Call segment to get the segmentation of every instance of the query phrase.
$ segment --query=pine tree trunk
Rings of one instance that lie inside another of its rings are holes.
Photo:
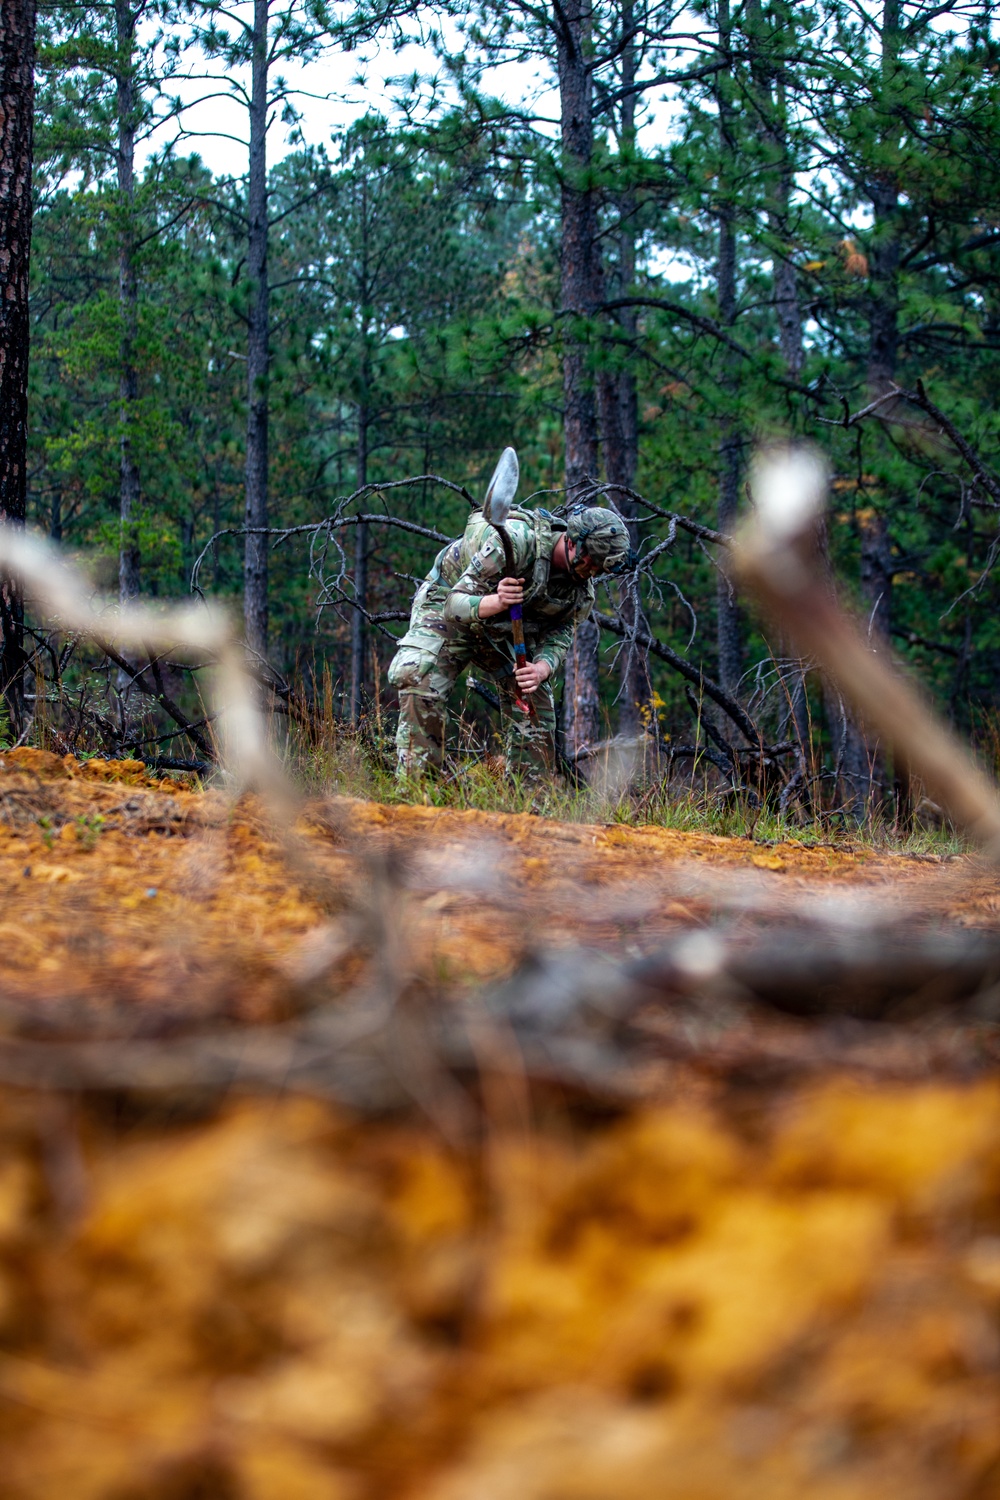
[[[601,738],[598,664],[599,660],[599,625],[591,618],[578,627],[566,659],[564,698],[564,745],[566,754],[572,757],[585,748],[598,742]]]
[[[562,174],[561,197],[561,301],[568,331],[563,361],[565,476],[569,499],[573,498],[573,488],[597,473],[597,433],[594,386],[588,366],[585,335],[572,325],[575,319],[593,319],[602,299],[601,255],[597,234],[597,202],[590,175],[593,152],[592,79],[588,54],[591,18],[589,0],[572,0],[557,13],[556,34],[561,116]],[[590,622],[580,630],[567,659],[563,720],[565,748],[570,757],[599,737],[598,627]]]
[[[728,694],[736,695],[742,674],[742,651],[740,621],[735,592],[726,576],[721,571],[717,577],[717,650],[719,683]],[[717,525],[719,532],[732,533],[737,520],[742,442],[735,413],[725,415],[718,451],[719,461],[719,483],[717,505]],[[720,219],[719,236],[718,282],[720,321],[723,326],[731,328],[735,322],[736,295],[735,288],[735,267],[736,255],[735,232],[731,214],[725,211]],[[737,380],[730,361],[722,381],[724,399],[732,406],[738,399]]]
[[[134,220],[135,88],[133,61],[136,17],[127,0],[115,0],[116,49],[117,161],[119,227],[119,299],[121,324],[119,393],[120,447],[120,533],[119,586],[121,603],[139,596],[140,587],[140,550],[137,527],[140,492],[140,477],[134,454],[132,436],[138,392],[138,375],[135,361],[138,319],[138,302]]]
[[[631,545],[637,550],[639,507],[626,491],[634,488],[638,457],[638,406],[635,373],[630,357],[639,329],[636,308],[620,309],[616,322],[629,349],[624,367],[603,371],[598,386],[600,424],[605,476],[609,486],[623,486],[621,490],[610,489],[610,497],[628,526]],[[627,643],[618,655],[617,733],[631,738],[650,723],[651,686],[647,650]],[[626,298],[634,287],[636,267],[636,225],[637,195],[631,184],[616,198],[620,224],[616,237],[618,256],[614,280],[606,289],[613,298]],[[626,42],[622,53],[620,129],[620,149],[630,174],[636,145],[635,102],[636,52],[634,43]],[[625,626],[648,634],[649,628],[642,611],[638,580],[623,590],[618,609]],[[634,23],[633,0],[623,0],[621,11],[622,37],[631,37]]]
[[[221,584],[221,558],[218,535],[222,528],[222,499],[217,476],[213,480],[212,502],[213,510],[213,534],[216,538],[213,544],[212,567],[213,588],[218,591]]]
[[[362,714],[365,680],[366,620],[361,610],[367,610],[368,576],[368,523],[360,523],[355,528],[354,561],[354,597],[360,608],[352,611],[351,632],[351,721],[357,724]],[[357,444],[357,489],[367,484],[368,408],[359,404]]]
[[[251,91],[248,196],[248,271],[250,294],[248,321],[248,412],[247,416],[245,525],[249,528],[266,528],[268,524],[268,391],[269,355],[268,210],[266,150],[268,67],[268,0],[254,0],[254,43]],[[268,623],[268,539],[264,534],[246,535],[244,567],[244,615],[246,644],[255,652],[266,655]]]
[[[632,547],[638,547],[638,507],[627,493],[615,491],[614,486],[634,487],[637,449],[637,404],[635,378],[631,370],[603,373],[598,384],[604,466],[610,497],[626,522]],[[618,657],[618,733],[629,737],[637,735],[649,722],[649,706],[652,694],[647,649],[629,645],[627,639]],[[626,626],[648,635],[649,627],[642,610],[638,582],[630,583],[622,588],[619,600],[619,615]]]
[[[0,455],[0,517],[9,524],[24,525],[27,493],[27,394],[29,339],[29,269],[32,211],[31,188],[34,92],[35,0],[2,0],[0,7],[0,259]],[[25,722],[24,677],[24,613],[21,586],[9,577],[0,581],[0,683],[13,733],[20,734]]]
[[[900,185],[896,173],[880,164],[873,175],[870,191],[873,218],[869,262],[869,342],[867,372],[869,395],[873,398],[883,393],[895,380],[898,351],[899,271],[901,254]],[[885,122],[877,153],[883,159],[893,156],[899,140],[900,112],[895,102],[896,75],[901,44],[902,0],[884,0],[881,36],[881,89],[879,104]]]
[[[748,0],[745,23],[751,72],[761,132],[768,156],[765,196],[768,224],[774,241],[773,268],[773,300],[777,316],[779,347],[788,377],[797,381],[804,362],[802,319],[790,224],[790,200],[795,167],[789,150],[784,87],[780,73],[789,44],[794,45],[794,35],[789,35],[792,19],[779,14],[776,21],[766,21],[759,0]],[[781,49],[777,58],[773,50],[776,40]]]
[[[891,624],[893,564],[891,545],[884,517],[874,511],[865,511],[857,517],[861,535],[861,570],[859,591],[865,627],[872,650],[876,652],[888,652]],[[884,766],[879,745],[867,737],[863,723],[849,720],[844,746],[843,774],[849,790],[848,803],[859,817],[878,806],[884,782]]]
[[[796,268],[789,258],[783,256],[776,258],[774,278],[774,297],[779,329],[779,345],[787,374],[793,380],[798,380],[802,370],[804,359],[801,306],[799,300]],[[790,190],[790,177],[782,173],[781,195],[786,207]]]
[[[786,373],[791,380],[799,379],[804,362],[803,328],[790,222],[790,199],[795,170],[788,141],[784,87],[780,74],[789,45],[794,46],[794,33],[790,33],[791,19],[783,14],[765,17],[759,0],[748,0],[744,17],[752,82],[763,142],[767,148],[765,198],[768,223],[773,243],[773,300],[778,324],[778,343]],[[782,657],[791,658],[785,682],[789,720],[803,756],[809,747],[810,728],[804,663],[792,656],[793,648],[786,640],[781,647]]]
[[[868,303],[869,325],[869,342],[866,374],[869,399],[875,399],[886,391],[895,381],[898,351],[898,325],[899,303],[898,275],[901,252],[898,185],[894,179],[883,179],[874,184],[871,192],[873,230],[869,269],[870,275]]]
[[[804,364],[803,325],[796,269],[791,257],[792,249],[788,218],[793,171],[783,127],[784,110],[782,101],[775,99],[776,111],[774,118],[782,120],[781,128],[771,127],[771,139],[780,158],[775,175],[773,205],[769,215],[773,231],[780,239],[780,250],[774,254],[774,299],[778,322],[779,346],[787,375],[792,380],[798,380]],[[810,721],[804,661],[797,659],[790,669],[791,677],[789,682],[790,718],[802,755],[807,754],[810,738]],[[774,92],[780,95],[780,83]],[[786,645],[785,654],[790,654]]]
[[[360,261],[357,291],[361,311],[360,330],[361,348],[357,413],[356,489],[361,489],[368,481],[369,402],[371,380],[370,341],[372,292],[369,259],[369,206],[367,164],[363,163],[360,181]],[[365,682],[365,662],[367,639],[367,623],[364,612],[368,604],[368,558],[369,540],[368,523],[361,523],[355,528],[354,549],[354,600],[359,607],[352,611],[350,671],[350,715],[352,723],[358,723],[362,713]]]
[[[597,203],[590,176],[593,152],[592,81],[588,55],[590,32],[590,0],[570,0],[557,21],[557,55],[560,95],[563,174],[561,189],[561,302],[569,327],[563,365],[564,426],[566,481],[570,488],[597,473],[597,435],[593,380],[587,366],[586,342],[572,324],[573,318],[592,319],[601,301],[601,265],[597,231]]]
[[[728,91],[729,79],[720,73],[717,91],[719,122],[718,235],[717,288],[720,325],[730,331],[736,323],[736,232],[734,200],[735,154],[733,107]],[[722,349],[721,393],[726,406],[718,449],[719,465],[717,524],[719,531],[732,532],[737,519],[742,442],[739,425],[739,374],[734,351]],[[742,650],[740,621],[735,592],[721,571],[716,579],[718,680],[725,691],[735,696],[742,674]],[[730,54],[731,24],[728,0],[718,0],[719,51]]]
[[[898,354],[899,268],[901,254],[899,184],[892,173],[879,173],[869,187],[873,216],[867,305],[869,332],[866,377],[868,400],[876,399],[894,384]],[[870,635],[874,649],[888,649],[892,604],[893,570],[891,542],[884,517],[867,512],[858,515],[861,543],[860,601],[867,620],[871,619]],[[844,770],[848,788],[847,804],[860,819],[881,803],[886,782],[886,768],[879,747],[867,739],[863,726],[849,719],[845,738]],[[887,117],[886,133],[880,145],[884,148],[898,128],[891,116],[890,97],[900,42],[900,0],[884,0],[881,67],[883,90],[880,104]],[[891,406],[883,407],[884,416],[891,416]]]

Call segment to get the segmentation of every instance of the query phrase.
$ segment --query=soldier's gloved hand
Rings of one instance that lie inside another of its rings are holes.
[[[497,594],[503,609],[508,608],[512,605],[522,603],[524,595],[524,585],[522,580],[515,578],[502,578],[499,582],[497,589]]]
[[[520,691],[527,695],[534,693],[551,675],[551,665],[545,660],[525,664],[515,668],[515,677]]]

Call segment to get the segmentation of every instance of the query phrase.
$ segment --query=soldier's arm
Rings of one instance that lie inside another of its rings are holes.
[[[486,542],[476,550],[466,568],[452,587],[445,602],[443,613],[446,621],[450,623],[468,624],[478,620],[480,607],[483,600],[493,593],[501,575],[502,553],[499,540]]]
[[[443,609],[444,619],[450,623],[468,624],[501,613],[513,600],[504,601],[497,593],[503,566],[503,550],[498,537],[494,534],[483,541],[450,591]],[[517,545],[519,538],[513,536],[515,548],[515,562],[518,567],[523,566],[522,549]]]

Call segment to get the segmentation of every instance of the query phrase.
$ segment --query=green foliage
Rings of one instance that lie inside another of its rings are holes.
[[[105,826],[105,819],[98,814],[91,815],[81,814],[74,819],[74,829],[78,841],[84,849],[91,851],[96,847]]]
[[[478,492],[505,442],[519,447],[526,495],[561,483],[561,349],[568,334],[587,345],[591,381],[623,376],[635,381],[639,444],[636,488],[662,507],[713,526],[719,498],[721,435],[736,430],[744,461],[755,440],[790,433],[821,444],[835,474],[828,536],[833,566],[869,613],[860,549],[866,517],[884,517],[892,550],[892,642],[956,723],[982,737],[998,705],[1000,622],[989,572],[996,508],[953,445],[915,407],[893,406],[848,426],[844,414],[867,406],[887,373],[910,391],[920,382],[989,464],[1000,440],[995,391],[1000,370],[1000,85],[990,25],[908,4],[869,16],[834,0],[797,8],[776,0],[735,8],[728,43],[712,0],[694,7],[683,27],[654,8],[632,44],[638,80],[681,73],[669,132],[633,130],[623,109],[623,7],[602,1],[593,14],[596,135],[591,181],[598,194],[607,299],[620,304],[568,325],[559,292],[559,200],[568,170],[550,128],[484,93],[482,67],[508,57],[530,58],[553,77],[555,39],[544,12],[484,2],[465,18],[463,52],[443,60],[459,103],[420,113],[412,90],[405,125],[372,110],[326,150],[298,144],[271,169],[271,509],[275,525],[294,529],[332,513],[357,486],[359,424],[366,424],[369,480],[437,472]],[[41,35],[33,273],[30,519],[113,574],[119,541],[122,202],[114,182],[115,79],[126,65],[137,83],[139,133],[171,111],[169,70],[233,71],[248,43],[216,4],[161,15],[165,48],[116,51],[107,6],[61,6],[45,12]],[[133,354],[140,382],[127,433],[143,482],[136,525],[147,592],[183,594],[201,552],[200,587],[235,601],[241,590],[241,538],[242,519],[245,415],[245,182],[213,178],[200,161],[166,153],[149,159],[136,186],[138,317]],[[272,658],[315,698],[328,669],[335,704],[348,671],[350,581],[321,591],[306,543],[293,534],[271,553]],[[643,605],[657,637],[715,673],[716,570],[707,550],[682,531],[645,582]],[[435,553],[432,540],[373,526],[368,609],[379,616],[403,609]],[[788,733],[788,703],[763,633],[745,620],[743,694],[769,735]],[[275,58],[311,55],[369,21],[275,7]],[[364,504],[453,535],[464,522],[464,501],[427,483]],[[660,731],[678,741],[701,732],[678,675],[652,661]],[[717,256],[722,218],[735,227],[738,302],[732,326],[721,330]],[[392,716],[381,687],[397,620],[372,637],[372,718]],[[791,369],[778,295],[780,268],[790,268],[802,363]],[[815,762],[829,749],[834,725],[817,683],[809,681]],[[472,807],[499,794],[467,768],[449,793]],[[609,668],[601,684],[607,727],[615,728],[617,679]],[[665,539],[667,520],[649,514],[641,526],[646,549]],[[338,574],[337,541],[326,543],[325,577]],[[538,793],[513,787],[510,806],[531,805]]]

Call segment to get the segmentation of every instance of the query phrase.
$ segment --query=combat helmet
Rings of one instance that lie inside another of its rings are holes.
[[[566,530],[581,552],[598,566],[603,574],[617,575],[627,571],[632,561],[629,534],[623,521],[616,513],[605,507],[575,504],[565,510]]]

